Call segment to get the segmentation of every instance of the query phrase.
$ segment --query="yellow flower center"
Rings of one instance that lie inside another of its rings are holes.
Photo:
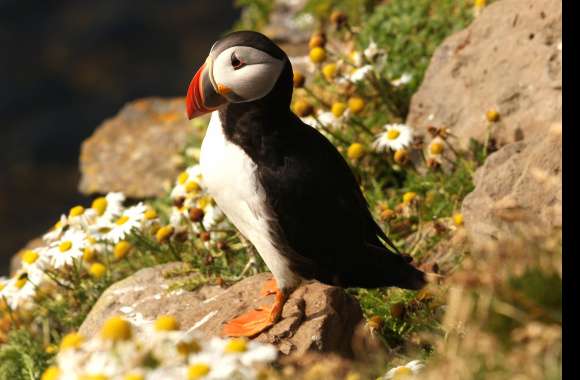
[[[95,278],[100,278],[105,274],[107,269],[106,266],[100,263],[94,263],[90,266],[89,271],[90,275]]]
[[[59,368],[55,366],[51,366],[45,370],[41,377],[41,380],[57,380],[60,376],[61,372]]]
[[[195,380],[200,379],[207,375],[210,371],[210,366],[204,363],[198,363],[190,366],[188,370],[188,379],[191,380]]]
[[[32,250],[26,250],[22,255],[22,262],[30,265],[37,261],[37,260],[39,257],[38,253]]]
[[[337,70],[337,65],[333,63],[331,63],[326,65],[322,68],[322,72],[325,78],[330,81],[331,80],[336,76]]]
[[[129,242],[125,241],[120,241],[115,245],[113,253],[115,258],[115,259],[119,260],[125,257],[133,247]]]
[[[52,344],[46,346],[45,351],[47,354],[53,354],[57,352],[58,351],[58,347],[56,345]]]
[[[86,263],[90,262],[94,260],[95,253],[94,249],[88,247],[83,250],[83,254],[82,258]]]
[[[129,219],[129,217],[125,215],[122,215],[115,223],[119,226],[121,226],[125,224]]]
[[[182,172],[178,177],[178,183],[181,185],[185,184],[189,178],[189,174],[186,172]]]
[[[197,193],[200,189],[200,188],[199,184],[195,181],[191,180],[192,181],[188,181],[185,186],[185,189],[187,193]]]
[[[85,208],[82,206],[75,206],[70,210],[69,215],[71,217],[77,217],[83,215],[85,211]]]
[[[333,104],[331,110],[332,114],[337,118],[343,115],[343,114],[346,109],[346,104],[341,102],[337,102]]]
[[[89,375],[83,375],[79,377],[79,380],[108,380],[109,378],[109,377],[103,374],[93,374]]]
[[[74,349],[78,348],[82,345],[85,340],[83,336],[80,334],[76,332],[72,332],[63,337],[61,341],[60,346],[60,350]]]
[[[408,157],[408,151],[405,149],[400,149],[395,152],[394,157],[395,162],[402,164],[406,162]]]
[[[311,61],[314,63],[319,63],[323,62],[326,58],[326,51],[324,48],[320,47],[314,47],[314,48],[310,50],[309,56]]]
[[[128,374],[124,376],[123,380],[144,380],[144,376],[139,374]]]
[[[464,222],[464,219],[463,214],[459,213],[457,213],[453,215],[453,221],[456,226],[462,226]]]
[[[72,244],[73,245],[71,241],[64,241],[59,244],[59,251],[62,253],[64,253],[68,251],[72,248]]]
[[[247,343],[245,339],[231,339],[226,345],[224,349],[225,353],[241,353],[247,351]]]
[[[444,147],[442,143],[436,142],[430,144],[430,153],[433,155],[439,155],[444,152]]]
[[[305,79],[304,75],[302,73],[298,71],[294,71],[293,76],[293,84],[295,88],[299,88],[303,86]]]
[[[100,234],[105,234],[111,231],[111,228],[109,227],[101,227],[97,229]]]
[[[153,209],[148,209],[145,213],[144,215],[146,220],[153,220],[157,218],[158,216],[157,211]]]
[[[159,317],[155,320],[154,327],[157,331],[172,331],[179,330],[179,324],[176,319],[172,316],[167,315],[163,315]]]
[[[293,111],[300,117],[306,117],[312,114],[314,110],[311,104],[307,102],[308,101],[301,99],[299,99],[294,102],[293,107]]]
[[[396,140],[400,135],[400,131],[399,131],[395,129],[391,129],[387,132],[386,136],[388,140]]]
[[[482,8],[486,6],[486,0],[475,0],[474,3],[475,7],[480,8]]]
[[[414,192],[408,192],[403,195],[403,202],[407,204],[409,204],[414,200],[416,199],[417,194]]]
[[[6,284],[5,283],[0,283],[0,290],[1,292],[4,288],[5,290]]]
[[[156,236],[157,241],[161,243],[165,242],[169,237],[173,234],[174,230],[173,226],[169,225],[162,227],[157,231]]]
[[[365,103],[363,99],[359,97],[353,97],[348,100],[348,106],[351,111],[352,112],[356,114],[360,113],[364,108],[365,107]]]
[[[101,332],[101,336],[103,339],[115,341],[121,341],[130,339],[132,335],[132,328],[130,323],[119,316],[113,316],[105,322],[102,328]]]
[[[500,115],[498,111],[494,109],[493,109],[486,111],[486,117],[489,122],[495,122],[499,121],[500,117]]]
[[[349,146],[349,147],[347,151],[347,156],[351,159],[353,160],[361,158],[364,154],[364,147],[362,144],[358,143],[354,143]]]
[[[102,216],[105,212],[108,206],[108,202],[106,198],[102,197],[95,199],[92,204],[92,209],[96,210],[97,215]]]
[[[197,353],[201,351],[201,347],[197,341],[193,340],[189,342],[185,342],[183,341],[178,343],[177,346],[177,351],[181,354],[186,356],[192,353]]]
[[[59,220],[59,221],[54,224],[53,229],[55,230],[60,229],[62,228],[64,224],[63,222]]]
[[[18,289],[22,289],[26,284],[28,280],[28,274],[26,273],[22,273],[17,279],[15,283],[15,287]]]
[[[407,378],[413,375],[413,373],[411,369],[403,366],[404,367],[400,367],[395,370],[394,373],[393,379],[402,379]]]
[[[214,203],[213,198],[209,197],[203,197],[199,199],[197,203],[198,208],[203,209],[204,209],[208,206],[213,204]]]
[[[346,380],[362,380],[362,378],[360,374],[355,372],[352,372],[348,373],[345,379]]]

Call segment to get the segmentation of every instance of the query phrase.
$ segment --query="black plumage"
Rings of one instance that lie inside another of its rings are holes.
[[[220,109],[220,117],[226,138],[243,149],[248,156],[256,163],[258,180],[265,191],[268,208],[271,214],[270,231],[279,250],[289,259],[292,270],[307,279],[316,279],[322,282],[347,287],[364,287],[369,288],[391,286],[419,290],[425,283],[424,274],[409,264],[397,250],[374,220],[369,210],[368,205],[348,164],[332,144],[318,131],[302,122],[290,109],[292,90],[292,67],[287,57],[278,47],[265,37],[253,32],[241,32],[223,40],[211,50],[225,50],[229,46],[245,45],[260,49],[274,56],[281,56],[286,65],[272,91],[266,96],[256,101],[243,103],[229,103]]]

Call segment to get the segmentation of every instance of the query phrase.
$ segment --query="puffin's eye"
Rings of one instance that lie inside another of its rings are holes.
[[[245,64],[237,57],[235,52],[232,52],[231,59],[231,64],[234,69],[237,70],[243,67]]]

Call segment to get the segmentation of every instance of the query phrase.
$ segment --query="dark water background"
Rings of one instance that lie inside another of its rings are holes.
[[[79,151],[81,142],[90,135],[100,122],[116,113],[126,101],[148,96],[183,96],[196,67],[203,62],[213,41],[230,28],[239,16],[231,1],[218,0],[0,0],[0,273],[7,273],[10,257],[28,241],[40,235],[57,220],[58,216],[84,197],[77,193]]]

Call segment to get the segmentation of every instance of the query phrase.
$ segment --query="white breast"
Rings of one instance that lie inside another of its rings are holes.
[[[268,223],[269,215],[266,207],[264,190],[256,179],[256,165],[248,155],[238,146],[230,142],[225,137],[217,110],[212,115],[201,149],[200,162],[204,183],[220,208],[230,220],[247,239],[251,241],[275,277],[280,288],[292,287],[298,284],[300,280],[298,276],[289,270],[288,261],[278,250],[273,243],[269,230]]]

